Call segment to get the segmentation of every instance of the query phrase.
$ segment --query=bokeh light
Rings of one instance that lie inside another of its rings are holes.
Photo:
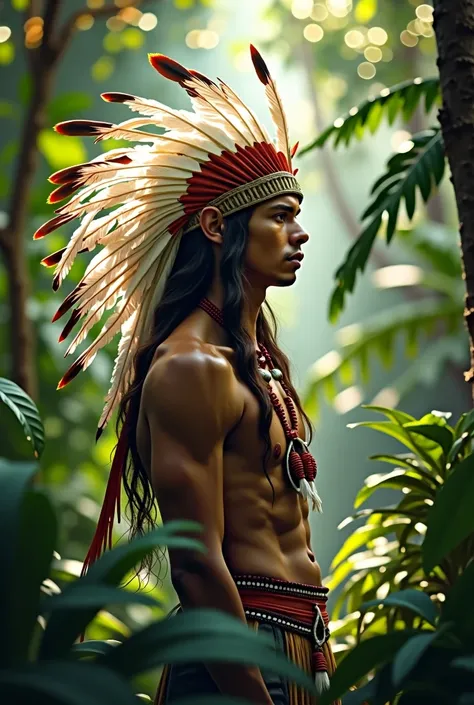
[[[388,34],[383,28],[379,27],[373,27],[368,30],[368,39],[370,43],[379,46],[383,46],[387,42],[388,38]]]
[[[144,31],[152,31],[156,27],[158,23],[158,19],[156,15],[152,13],[144,13],[141,17],[138,23],[139,28]]]
[[[104,6],[105,2],[105,0],[87,0],[87,7],[91,9],[98,9]]]
[[[305,26],[303,33],[306,40],[315,43],[320,41],[324,36],[324,31],[320,25],[313,23]]]
[[[357,49],[362,47],[365,42],[365,38],[363,34],[360,30],[354,29],[346,33],[344,38],[345,44],[349,47],[353,49]]]
[[[371,63],[366,61],[361,63],[357,68],[357,72],[360,77],[366,80],[372,79],[376,74],[376,70],[375,66]]]
[[[291,12],[296,19],[304,19],[309,18],[313,9],[313,0],[293,0],[291,6]]]
[[[400,35],[400,40],[403,45],[409,47],[415,47],[418,43],[418,37],[413,34],[407,30],[403,30]]]
[[[327,19],[328,15],[328,11],[325,5],[320,3],[316,3],[313,8],[311,12],[310,17],[317,22],[321,22]]]
[[[11,30],[9,27],[5,26],[0,26],[0,43],[6,42],[10,37],[11,35]]]
[[[433,9],[430,5],[424,4],[420,4],[416,9],[416,14],[419,19],[424,22],[433,22]]]
[[[382,51],[379,47],[369,46],[364,51],[364,56],[368,61],[373,63],[377,63],[381,61],[383,56]]]
[[[129,24],[136,26],[138,26],[143,14],[141,11],[136,8],[132,7],[126,7],[121,10],[118,14],[118,18]],[[151,14],[150,12],[146,14]]]
[[[330,13],[336,17],[340,18],[344,18],[349,14],[352,9],[352,0],[327,0],[327,6]]]
[[[94,17],[90,14],[81,14],[76,20],[75,23],[75,27],[79,30],[83,31],[88,30],[93,26],[94,22]]]

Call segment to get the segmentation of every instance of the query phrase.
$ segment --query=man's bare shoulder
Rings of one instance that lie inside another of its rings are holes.
[[[192,338],[184,339],[165,342],[158,350],[145,379],[142,395],[142,403],[146,414],[158,415],[179,413],[181,417],[211,409],[218,413],[225,413],[226,418],[238,414],[241,402],[239,389],[231,362],[216,346]]]

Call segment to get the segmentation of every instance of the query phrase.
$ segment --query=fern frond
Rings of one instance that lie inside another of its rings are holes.
[[[373,244],[382,225],[383,217],[387,218],[385,235],[388,245],[395,233],[400,205],[404,201],[408,218],[412,219],[415,211],[417,191],[425,203],[442,180],[445,169],[444,145],[440,129],[434,128],[417,134],[412,137],[412,145],[408,151],[396,154],[388,160],[386,173],[377,180],[371,191],[372,201],[362,215],[362,219],[366,224],[357,240],[347,253],[345,260],[336,272],[335,277],[337,283],[330,300],[329,315],[331,321],[335,322],[345,306],[345,293],[353,291],[358,271],[362,272],[366,266]]]
[[[360,139],[368,129],[372,134],[376,132],[384,116],[386,116],[390,126],[401,114],[405,122],[409,121],[419,104],[424,99],[426,112],[429,113],[434,105],[440,98],[439,79],[436,77],[425,79],[418,78],[401,83],[389,88],[382,90],[379,96],[369,99],[354,107],[345,115],[337,119],[311,143],[300,150],[300,156],[316,148],[320,148],[332,139],[335,147],[342,142],[347,146],[354,137]]]

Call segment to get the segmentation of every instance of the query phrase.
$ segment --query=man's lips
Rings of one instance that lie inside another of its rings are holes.
[[[301,252],[297,252],[289,257],[287,259],[291,261],[296,261],[300,262],[303,260],[304,256],[305,255]]]

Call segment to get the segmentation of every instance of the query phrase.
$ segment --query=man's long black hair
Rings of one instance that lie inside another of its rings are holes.
[[[214,264],[213,244],[199,228],[183,236],[162,298],[154,313],[153,327],[149,340],[137,353],[134,365],[134,382],[122,400],[119,409],[118,426],[127,425],[128,449],[123,475],[128,504],[131,537],[144,534],[156,525],[156,505],[150,478],[138,454],[136,434],[143,385],[157,347],[195,310],[200,300],[208,294],[213,280]],[[265,451],[262,461],[262,469],[267,475],[266,466],[271,454],[270,428],[273,408],[258,371],[254,346],[251,339],[240,323],[244,301],[244,257],[253,207],[249,208],[225,218],[220,271],[224,290],[223,315],[231,346],[235,352],[236,369],[241,381],[245,383],[257,399],[260,409],[259,432],[265,443]],[[257,318],[257,338],[269,351],[276,367],[281,369],[294,401],[305,422],[311,442],[312,428],[310,420],[303,410],[298,395],[291,382],[288,357],[276,346],[277,323],[272,309],[266,301]]]

